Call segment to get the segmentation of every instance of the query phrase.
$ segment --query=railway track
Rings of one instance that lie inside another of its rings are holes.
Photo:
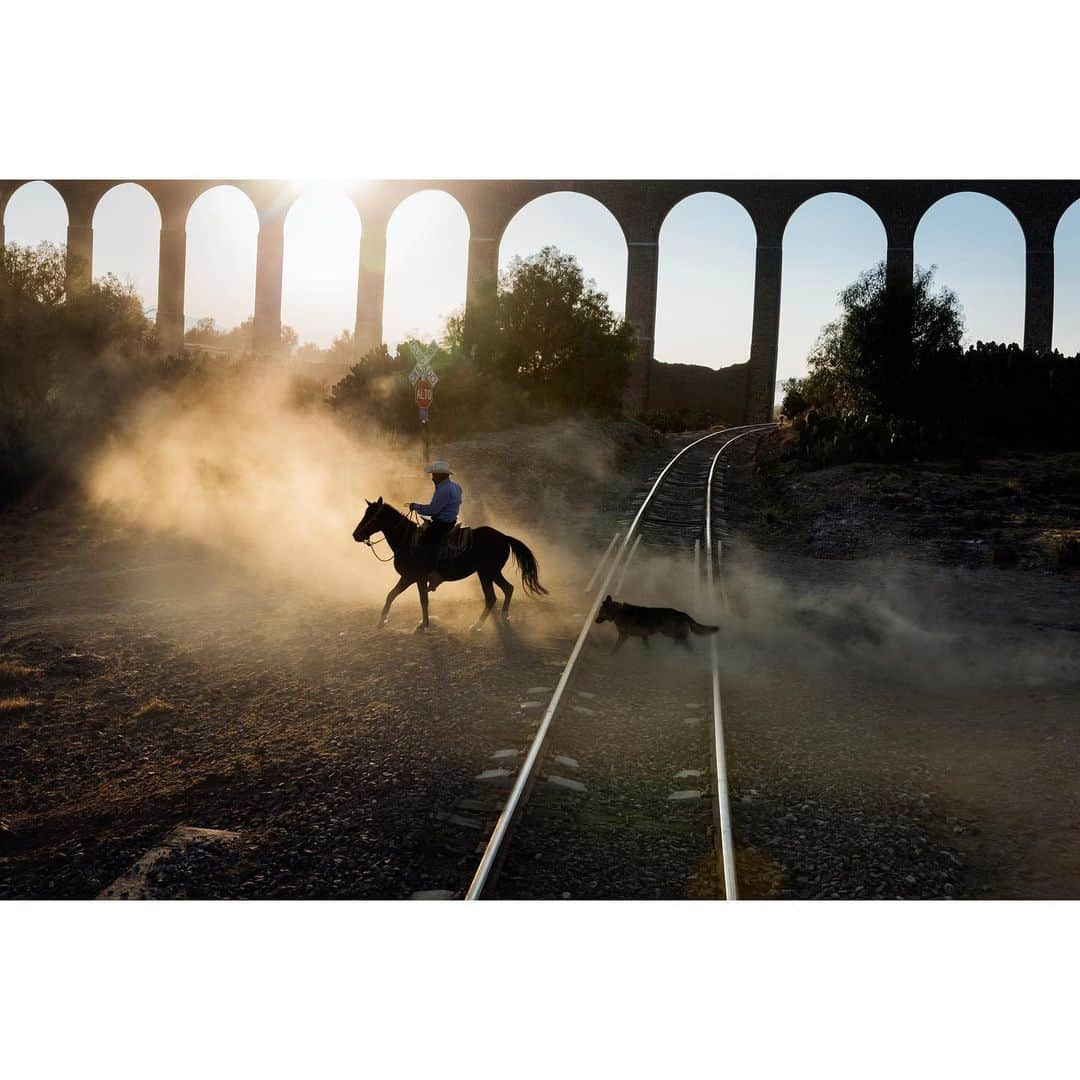
[[[541,774],[552,761],[578,768],[576,760],[555,753],[555,734],[565,741],[567,726],[563,714],[571,709],[590,718],[596,710],[569,702],[570,686],[580,679],[583,657],[601,602],[611,590],[619,594],[642,547],[652,551],[665,549],[683,558],[693,553],[695,581],[703,580],[708,603],[721,611],[724,601],[719,589],[718,560],[726,529],[721,505],[724,454],[730,446],[775,428],[770,424],[726,428],[692,441],[675,454],[641,496],[635,515],[620,522],[620,531],[612,539],[585,590],[591,599],[584,621],[510,787],[472,877],[464,899],[473,900],[492,896],[527,809],[530,813]],[[708,648],[710,676],[706,696],[711,699],[712,722],[708,737],[711,779],[708,794],[712,809],[714,855],[726,898],[738,898],[728,792],[717,637],[711,636]],[[586,784],[547,773],[544,787],[583,792]],[[650,837],[662,837],[669,820],[660,815],[658,820],[630,822]],[[707,793],[693,789],[671,793],[667,798],[676,802],[702,800]],[[685,837],[675,846],[688,850],[686,836],[699,832],[692,825],[671,825]],[[695,673],[683,673],[677,685],[696,686]],[[700,777],[705,770],[684,769],[676,777]],[[624,815],[610,814],[607,826],[619,828]],[[655,725],[670,724],[671,715],[653,717]],[[596,694],[577,689],[576,694],[592,699]],[[688,703],[686,709],[704,708],[704,703]],[[648,694],[639,694],[637,704],[641,706]],[[699,718],[690,716],[684,723],[697,723]]]

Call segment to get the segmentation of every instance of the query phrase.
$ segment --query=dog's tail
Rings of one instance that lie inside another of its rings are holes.
[[[692,632],[698,635],[709,635],[718,632],[719,627],[713,625],[701,624],[691,618],[689,621],[689,625]]]

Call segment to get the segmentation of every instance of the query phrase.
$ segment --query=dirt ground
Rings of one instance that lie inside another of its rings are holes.
[[[581,623],[581,583],[632,496],[667,456],[663,442],[635,425],[524,430],[445,448],[466,483],[468,521],[501,523],[535,547],[550,600],[515,597],[515,620],[470,632],[481,599],[475,583],[444,588],[433,598],[434,632],[415,637],[416,597],[403,595],[385,632],[374,630],[380,597],[394,577],[346,537],[332,557],[304,551],[321,585],[247,566],[243,552],[123,521],[100,506],[23,503],[0,514],[0,896],[92,898],[179,824],[240,832],[238,845],[200,855],[198,872],[161,869],[158,895],[264,897],[401,897],[444,886],[474,858],[467,846],[452,865],[431,850],[432,820],[459,798],[500,747],[530,686],[551,684]],[[1057,541],[1078,526],[1077,458],[986,461],[973,474],[948,464],[800,471],[776,457],[775,445],[725,485],[729,608],[723,622],[725,703],[741,855],[766,867],[759,895],[1080,897],[1080,801],[1073,778],[1080,755],[1079,581]],[[354,498],[411,489],[411,472],[395,457],[385,479],[358,481]],[[926,876],[896,877],[897,854],[906,843]],[[363,567],[363,577],[332,583],[339,565]],[[605,746],[617,747],[619,714],[612,710]]]
[[[733,486],[732,515],[742,539],[731,573],[756,609],[758,626],[741,637],[745,655],[733,660],[728,709],[734,751],[773,770],[778,786],[805,785],[809,775],[822,793],[847,792],[849,814],[858,814],[873,792],[892,789],[914,806],[932,807],[936,836],[963,860],[965,895],[1010,898],[1080,898],[1080,797],[1073,779],[1080,754],[1080,575],[1060,550],[1080,529],[1080,455],[1017,455],[981,462],[973,469],[954,462],[919,463],[903,468],[862,464],[808,472],[777,455],[774,439],[743,486]],[[799,827],[825,828],[810,806]]]
[[[357,510],[343,509],[335,552],[310,551],[310,558],[357,569],[358,577],[327,588],[325,566],[317,590],[304,587],[304,551],[298,573],[247,569],[256,552],[202,543],[125,522],[86,502],[11,507],[0,516],[0,819],[0,895],[11,897],[93,897],[177,824],[241,831],[241,847],[202,881],[186,882],[179,895],[404,897],[433,883],[425,847],[433,810],[449,803],[499,741],[510,700],[549,672],[577,627],[563,604],[531,600],[518,588],[512,623],[469,632],[483,602],[476,581],[444,587],[432,600],[434,630],[415,637],[419,609],[414,592],[399,598],[386,631],[375,630],[379,605],[396,576],[349,536],[367,497],[401,488],[421,499],[431,487],[418,466],[392,453],[353,493]],[[637,424],[611,424],[600,429],[572,424],[521,429],[445,448],[467,488],[465,521],[499,523],[528,542],[540,559],[541,578],[556,596],[580,582],[598,504],[620,498],[642,455],[661,453],[662,440]],[[564,530],[558,558],[551,541]]]

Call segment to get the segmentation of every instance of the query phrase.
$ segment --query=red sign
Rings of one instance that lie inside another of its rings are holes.
[[[425,379],[421,379],[415,384],[414,391],[414,399],[417,406],[421,408],[429,408],[433,401],[433,388],[430,382]]]

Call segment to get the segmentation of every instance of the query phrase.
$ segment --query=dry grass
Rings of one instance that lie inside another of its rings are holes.
[[[781,865],[769,855],[750,847],[738,847],[736,851],[736,869],[739,888],[739,895],[746,899],[764,899],[776,897],[784,886],[784,874]]]
[[[152,698],[137,709],[134,715],[136,719],[163,714],[173,711],[175,707],[171,704],[159,698]]]
[[[784,876],[782,868],[778,862],[764,853],[749,847],[737,847],[735,851],[736,863],[736,874],[739,896],[744,899],[768,899],[777,897],[784,885]],[[723,881],[715,854],[711,853],[698,866],[689,883],[687,893],[688,899],[724,899]]]
[[[40,674],[40,669],[23,664],[17,661],[3,659],[0,663],[0,684],[6,684],[34,677]]]
[[[1080,530],[1048,530],[1043,533],[1042,539],[1043,547],[1046,552],[1050,568],[1054,570],[1069,570],[1080,566]]]
[[[33,703],[31,700],[23,696],[0,699],[0,715],[6,715],[20,713],[32,707]]]

